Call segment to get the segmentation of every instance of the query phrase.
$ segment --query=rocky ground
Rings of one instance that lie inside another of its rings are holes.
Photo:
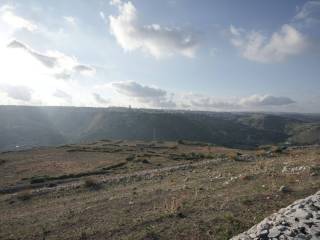
[[[172,239],[183,240],[227,240],[245,231],[271,214],[297,200],[313,194],[320,189],[320,146],[280,148],[275,146],[266,146],[253,150],[230,149],[201,143],[123,141],[110,141],[106,140],[88,144],[72,145],[15,152],[0,152],[0,240],[19,240],[23,239],[34,240],[42,239],[49,240],[88,240],[117,239],[160,240]],[[310,221],[306,220],[304,226],[309,234],[308,225]]]
[[[278,212],[266,218],[260,223],[256,225],[246,232],[239,235],[231,239],[233,240],[274,239],[279,239],[288,240],[292,239],[311,240],[315,240],[320,239],[320,191],[304,199],[295,202],[287,207],[282,209]]]

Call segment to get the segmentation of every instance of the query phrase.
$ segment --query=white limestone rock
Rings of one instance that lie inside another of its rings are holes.
[[[297,201],[285,208],[281,209],[276,213],[268,217],[258,224],[254,226],[246,232],[232,238],[231,240],[266,240],[270,239],[289,240],[320,240],[320,191],[315,194],[306,198]]]

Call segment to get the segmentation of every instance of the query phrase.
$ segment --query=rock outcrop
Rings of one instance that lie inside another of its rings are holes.
[[[253,227],[247,231],[237,236],[232,238],[231,240],[265,240],[269,239],[290,240],[320,240],[320,191],[313,195],[301,200],[295,202],[287,207],[282,209],[276,213],[268,217],[258,224]]]

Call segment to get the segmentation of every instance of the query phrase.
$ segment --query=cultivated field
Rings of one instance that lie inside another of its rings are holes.
[[[90,144],[61,146],[56,148],[47,148],[16,152],[0,153],[0,239],[61,239],[146,239],[150,240],[163,239],[227,239],[249,228],[273,212],[297,199],[308,196],[320,189],[320,146],[282,148],[267,146],[261,149],[248,151],[211,146],[203,143],[181,142],[160,142],[110,141],[106,140]]]

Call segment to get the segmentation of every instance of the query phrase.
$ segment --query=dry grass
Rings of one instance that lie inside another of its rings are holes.
[[[25,191],[18,192],[16,196],[17,199],[21,201],[26,201],[31,200],[31,199],[33,195],[32,196],[32,191],[30,190],[23,190]]]
[[[108,153],[86,152],[67,152],[68,147],[56,149],[26,152],[24,158],[16,152],[0,155],[7,162],[0,169],[0,185],[4,186],[17,184],[24,177],[29,176],[58,176],[65,172],[71,172],[71,166],[76,166],[74,174],[87,171],[94,171],[123,162],[127,162],[124,166],[110,170],[106,175],[74,178],[72,183],[79,183],[83,187],[54,191],[61,186],[52,187],[48,193],[38,194],[29,191],[13,194],[0,194],[0,239],[25,239],[32,240],[43,239],[43,226],[45,226],[46,239],[76,240],[83,239],[97,240],[102,239],[146,239],[150,240],[165,239],[184,239],[223,240],[247,229],[273,212],[300,198],[304,197],[319,190],[320,180],[318,173],[320,148],[290,150],[287,154],[280,153],[272,157],[265,157],[258,151],[242,151],[243,154],[262,155],[254,161],[234,161],[229,158],[222,162],[190,168],[162,172],[154,177],[136,177],[103,185],[98,191],[93,191],[105,177],[122,176],[132,173],[196,162],[201,160],[172,160],[169,155],[188,156],[193,152],[197,154],[231,156],[240,150],[180,144],[176,149],[169,148],[145,149],[141,152],[134,147],[135,142],[123,142],[122,152]],[[151,164],[143,164],[139,161],[125,161],[129,154],[142,155],[150,151],[154,152],[148,156]],[[307,170],[292,174],[281,172],[285,165],[288,169],[305,166]],[[284,193],[278,192],[282,184],[291,188],[292,192]],[[57,160],[55,154],[68,163],[63,164]],[[54,171],[50,168],[56,163],[57,167]],[[85,167],[79,166],[86,159]],[[99,148],[95,144],[86,147]],[[40,173],[38,168],[41,161],[42,168]],[[173,146],[173,142],[162,145]],[[67,169],[57,170],[64,165]],[[21,167],[28,163],[29,168]],[[120,149],[120,143],[115,148]]]

